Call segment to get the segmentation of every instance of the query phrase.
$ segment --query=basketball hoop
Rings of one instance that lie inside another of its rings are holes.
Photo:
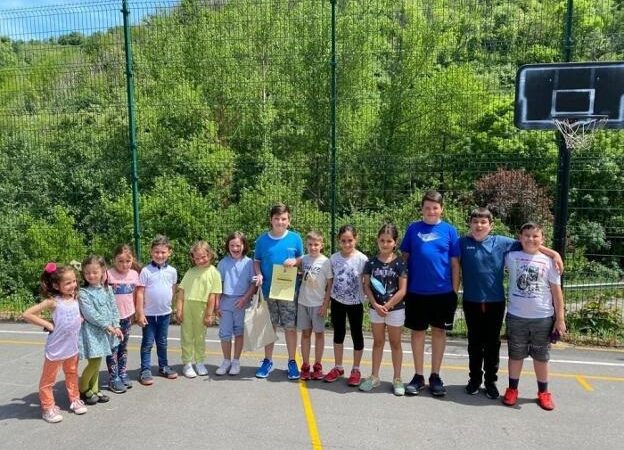
[[[603,128],[607,124],[608,115],[579,116],[553,117],[553,121],[559,131],[564,138],[567,149],[586,149],[590,147],[594,138],[594,132]]]

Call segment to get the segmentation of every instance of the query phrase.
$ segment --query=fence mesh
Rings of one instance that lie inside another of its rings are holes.
[[[335,0],[335,61],[332,65],[332,2],[328,0],[128,0],[127,5],[133,55],[142,254],[147,256],[149,241],[157,233],[166,233],[174,242],[173,264],[183,273],[189,266],[186,252],[194,240],[205,237],[222,256],[223,239],[233,230],[242,230],[253,240],[268,226],[268,206],[279,200],[293,207],[293,228],[303,233],[316,228],[326,236],[326,253],[333,248],[331,224],[353,223],[360,230],[360,250],[374,255],[376,229],[388,219],[402,228],[418,217],[422,192],[436,188],[445,196],[445,217],[465,233],[468,213],[476,205],[488,205],[496,215],[495,232],[512,236],[529,219],[544,223],[550,243],[556,210],[557,139],[554,132],[520,131],[513,127],[514,80],[517,68],[524,63],[562,62],[568,52],[572,61],[621,60],[624,56],[624,6],[617,0],[577,1],[569,12],[566,1],[388,0]],[[109,255],[115,244],[132,241],[134,231],[122,0],[101,0],[86,3],[0,12],[0,241],[0,298],[2,315],[13,316],[36,299],[37,277],[46,260],[75,261],[92,252]],[[617,131],[599,132],[592,148],[573,152],[565,290],[569,320],[574,338],[618,344],[623,342],[624,218],[624,133]],[[332,67],[336,75],[336,115],[332,118]],[[331,132],[336,127],[336,160],[332,161]]]

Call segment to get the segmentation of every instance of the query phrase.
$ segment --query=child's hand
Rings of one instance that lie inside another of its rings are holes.
[[[381,317],[385,317],[386,316],[388,311],[387,310],[384,305],[379,305],[378,303],[374,303],[373,306],[375,310]]]
[[[245,297],[241,297],[234,302],[234,307],[238,309],[245,309],[247,306],[247,302],[245,299]],[[221,310],[219,310],[217,314],[219,314],[219,317],[221,317]]]
[[[136,323],[141,327],[145,327],[147,324],[148,323],[146,318],[144,314],[137,314]]]
[[[566,327],[565,320],[563,319],[559,320],[556,320],[554,325],[555,331],[556,329],[559,333],[561,337],[562,336],[566,333],[567,329]]]
[[[328,304],[324,302],[319,309],[319,313],[318,311],[319,316],[326,317],[328,308]]]
[[[177,323],[180,324],[183,322],[183,310],[176,310],[175,314],[175,318]]]
[[[47,333],[52,333],[54,330],[54,324],[50,322],[47,322],[44,327],[44,331],[49,332]]]
[[[560,275],[563,274],[564,270],[564,263],[560,255],[560,254],[557,253],[553,258],[553,261],[555,265],[557,271]]]
[[[215,320],[215,315],[213,314],[209,314],[204,316],[204,325],[207,326],[211,326],[214,324]]]
[[[113,330],[113,334],[118,338],[121,340],[123,340],[123,333],[120,328],[114,328]]]
[[[263,282],[263,278],[262,274],[258,274],[253,277],[252,276],[252,281],[254,282],[256,287],[261,286]]]
[[[288,258],[283,262],[284,267],[293,267],[297,265],[297,259],[295,258]]]

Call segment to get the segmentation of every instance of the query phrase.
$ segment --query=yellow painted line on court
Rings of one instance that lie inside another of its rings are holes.
[[[586,391],[590,392],[594,391],[593,387],[588,383],[585,377],[580,375],[576,375],[575,377],[577,381]]]
[[[299,382],[299,391],[302,402],[308,428],[311,445],[313,450],[322,450],[322,443],[320,437],[312,404],[306,382],[301,380]],[[301,366],[300,355],[296,355],[296,360],[298,365]]]

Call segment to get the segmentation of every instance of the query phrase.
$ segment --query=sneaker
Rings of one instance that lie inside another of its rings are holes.
[[[518,397],[518,389],[508,388],[507,388],[504,395],[502,400],[503,404],[504,404],[508,406],[513,406],[516,404]]]
[[[195,366],[196,372],[198,376],[207,376],[208,374],[208,370],[205,365],[206,364],[200,363],[196,363]]]
[[[547,392],[538,392],[537,402],[542,409],[549,411],[554,409],[555,407],[553,400],[552,401],[552,396],[550,392],[546,391]]]
[[[493,399],[497,399],[501,396],[495,382],[486,382],[485,385],[485,393],[488,398]]]
[[[324,376],[323,380],[326,382],[330,383],[336,381],[340,376],[344,375],[344,369],[340,368],[334,367]]]
[[[429,378],[429,389],[430,393],[434,396],[441,397],[446,395],[446,389],[441,379],[437,373],[432,373]]]
[[[357,369],[352,369],[349,377],[347,381],[348,386],[357,386],[360,384],[361,380],[361,374],[359,370]]]
[[[269,374],[273,369],[273,362],[265,357],[261,363],[261,365],[256,372],[255,376],[258,378],[267,378]]]
[[[70,407],[69,409],[77,415],[81,415],[86,413],[87,412],[87,408],[82,400],[77,399],[72,402],[71,401]]]
[[[310,366],[311,365],[303,363],[301,367],[300,374],[300,379],[306,381],[311,380],[311,375]]]
[[[481,385],[481,382],[480,382],[470,379],[465,387],[465,392],[470,395],[474,395],[478,393]]]
[[[186,363],[183,367],[183,368],[182,372],[185,377],[191,379],[196,377],[197,375],[191,363]]]
[[[215,373],[220,376],[224,375],[228,372],[231,367],[231,361],[229,360],[223,360],[223,361],[219,367],[217,368]]]
[[[298,369],[297,364],[295,360],[289,360],[288,363],[288,370],[287,368],[288,375],[288,379],[291,380],[298,380],[300,377],[300,373]]]
[[[122,381],[126,388],[126,389],[130,389],[134,386],[133,385],[127,373],[123,373],[125,374],[120,375],[120,377]]]
[[[425,381],[423,375],[415,374],[412,379],[405,387],[406,394],[415,396],[419,394],[423,390],[425,386]]]
[[[111,398],[106,395],[99,391],[94,395],[97,397],[97,403],[105,403],[109,402],[110,399]]]
[[[86,393],[80,393],[80,400],[82,400],[85,404],[89,405],[93,405],[97,404],[99,399],[97,395],[94,394],[90,396],[87,396]]]
[[[51,423],[57,423],[62,421],[63,417],[60,413],[60,411],[58,407],[55,406],[51,408],[43,411],[42,413],[42,417],[46,422]]]
[[[376,377],[371,375],[371,376],[367,378],[359,384],[359,390],[363,391],[364,392],[369,392],[373,390],[374,388],[379,387],[381,383],[379,377]]]
[[[168,366],[165,366],[159,369],[159,373],[161,376],[171,380],[175,379],[179,376],[178,375],[172,368]]]
[[[311,379],[314,380],[322,380],[324,376],[322,366],[322,364],[317,362],[313,365],[313,369],[311,375]]]
[[[120,394],[125,393],[127,389],[120,377],[116,377],[118,378],[112,379],[109,383],[109,390],[113,392],[114,393]]]
[[[395,396],[404,396],[405,394],[405,387],[401,379],[402,378],[397,378],[393,380],[393,392]]]
[[[145,369],[140,372],[140,373],[138,381],[143,385],[146,386],[152,385],[154,381],[153,382],[153,377],[150,369]]]
[[[233,360],[232,360],[229,372],[229,375],[233,376],[239,374],[241,369],[240,362],[240,361],[235,359]]]

